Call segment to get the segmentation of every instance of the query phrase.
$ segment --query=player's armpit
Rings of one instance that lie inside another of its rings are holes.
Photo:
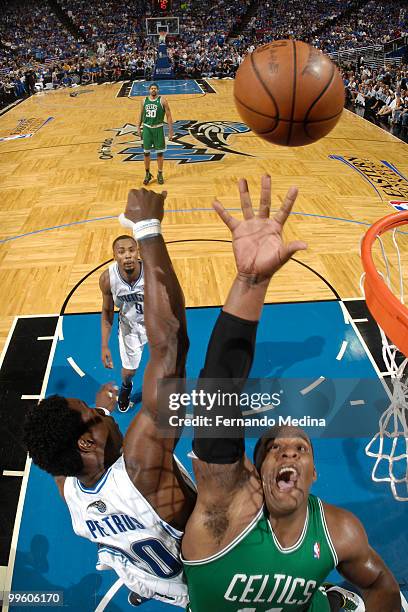
[[[133,421],[131,427],[137,435],[137,449],[134,442],[135,438],[129,438],[127,433],[124,442],[124,458],[128,475],[134,485],[156,511],[162,519],[178,529],[184,530],[185,524],[195,505],[196,495],[195,491],[187,486],[173,455],[174,440],[158,436],[156,424],[148,414],[141,411]]]
[[[251,496],[254,491],[261,491],[261,485],[259,477],[255,467],[249,459],[244,455],[241,459],[233,463],[227,464],[216,464],[194,459],[193,465],[197,483],[197,488],[204,504],[208,501],[223,500],[230,503],[235,495],[247,489]]]
[[[60,494],[63,500],[65,501],[64,490],[64,486],[66,478],[65,476],[58,476],[54,478],[54,479],[57,486]]]
[[[183,542],[183,556],[189,560],[196,560],[205,558],[217,553],[224,548],[238,536],[255,519],[263,506],[263,490],[258,474],[252,463],[245,457],[235,464],[225,465],[210,464],[197,460],[193,461],[198,491],[198,498],[192,515],[189,520]]]

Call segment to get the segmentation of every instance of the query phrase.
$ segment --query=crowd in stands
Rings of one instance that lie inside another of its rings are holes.
[[[91,3],[86,0],[58,0],[60,8],[72,24],[70,31],[59,21],[46,0],[35,0],[29,4],[24,0],[0,0],[0,8],[3,12],[0,28],[0,98],[4,104],[35,91],[30,73],[34,70],[37,89],[41,88],[151,77],[156,59],[157,39],[146,37],[146,17],[153,16],[151,5],[143,0],[95,0]],[[342,47],[348,48],[384,41],[408,32],[406,0],[371,0],[360,7],[362,0],[310,0],[306,11],[304,0],[286,0],[282,2],[274,0],[242,0],[236,3],[229,0],[173,0],[173,14],[180,17],[180,30],[178,35],[168,37],[168,50],[176,76],[232,78],[245,55],[257,45],[272,39],[292,37],[305,40],[328,52]],[[231,38],[230,33],[237,31],[238,35]],[[253,15],[251,19],[246,18],[247,12]]]
[[[309,42],[328,53],[340,50],[386,43],[407,34],[408,30],[408,8],[406,0],[394,0],[390,2],[383,0],[370,0],[357,11],[343,17],[340,21],[334,20],[326,25],[319,33],[311,38]]]
[[[41,62],[48,58],[56,58],[65,59],[81,52],[81,45],[69,31],[65,28],[51,11],[46,1],[29,4],[24,0],[14,0],[13,2],[2,5],[3,13],[0,22],[0,40],[4,51],[7,55],[5,67],[2,59],[2,68],[6,67],[10,62],[22,67],[31,61]]]
[[[397,67],[390,65],[380,69],[375,69],[362,65],[358,71],[351,67],[343,70],[342,74],[348,100],[352,106],[364,108],[366,115],[370,114],[380,122],[385,122],[394,127],[408,130],[408,63]]]
[[[270,35],[276,39],[284,39],[290,37],[305,40],[317,30],[321,28],[322,24],[334,21],[344,12],[353,5],[354,0],[316,0],[308,4],[305,11],[305,0],[288,0],[279,4],[274,0],[267,0],[264,4],[261,3],[255,14],[249,21],[245,31],[260,41],[267,40]]]
[[[383,0],[371,0],[359,8],[356,4],[356,0],[317,0],[308,3],[306,11],[304,0],[290,0],[280,3],[273,0],[269,0],[260,5],[255,14],[248,23],[244,33],[257,40],[258,45],[272,38],[277,39],[291,37],[306,41],[328,53],[345,49],[384,43],[401,36],[408,31],[408,9],[406,0],[394,0],[390,2]]]

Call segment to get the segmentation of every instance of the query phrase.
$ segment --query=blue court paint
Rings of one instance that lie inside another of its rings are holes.
[[[278,376],[287,381],[291,376],[294,389],[289,401],[295,405],[299,399],[298,386],[311,382],[323,374],[329,380],[307,396],[307,402],[324,405],[329,413],[339,411],[348,394],[356,399],[355,391],[367,392],[368,412],[375,413],[384,407],[385,393],[352,327],[345,324],[340,306],[337,302],[314,302],[313,303],[266,305],[259,328],[256,354],[251,374],[252,378]],[[94,544],[73,535],[69,515],[51,477],[32,466],[26,497],[14,570],[13,590],[63,590],[67,612],[92,612],[116,579],[114,572],[97,572],[95,568],[96,552]],[[314,439],[314,445],[318,479],[312,490],[324,500],[349,509],[361,519],[368,533],[370,541],[394,572],[400,584],[408,585],[408,569],[405,558],[408,547],[408,530],[406,518],[406,504],[394,501],[387,484],[373,484],[370,476],[373,463],[364,453],[365,438],[345,437],[332,439]],[[115,367],[113,371],[105,370],[100,361],[100,325],[99,314],[86,315],[66,315],[63,320],[64,341],[58,343],[47,392],[80,397],[92,406],[98,386],[112,379],[120,384],[120,366],[115,323],[111,340],[111,349]],[[198,308],[187,310],[187,317],[191,346],[187,364],[187,376],[197,377],[203,363],[207,343],[219,308]],[[107,612],[117,612],[128,609],[126,588],[122,587],[107,607]],[[191,461],[187,456],[192,441],[184,436],[177,448],[177,454],[191,473]],[[148,602],[141,607],[142,611],[151,612],[175,609],[159,602]],[[148,353],[145,349],[134,387],[135,392],[140,390]],[[133,411],[125,414],[115,414],[123,433],[134,415]],[[81,379],[66,361],[70,355],[87,375]],[[348,340],[348,347],[340,362],[335,358],[344,339]],[[255,440],[248,439],[247,452],[251,458]],[[354,382],[359,379],[369,380],[368,387],[360,387]],[[332,578],[340,583],[341,578],[334,572]],[[353,427],[353,418],[351,414],[350,431]]]
[[[159,95],[172,95],[195,94],[203,94],[203,90],[195,80],[160,80],[156,82],[159,86]],[[129,96],[129,97],[144,96],[148,95],[149,86],[155,81],[133,81]]]

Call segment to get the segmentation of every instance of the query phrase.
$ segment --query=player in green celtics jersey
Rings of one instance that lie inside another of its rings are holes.
[[[380,557],[369,545],[364,528],[355,516],[344,510],[325,503],[309,492],[316,477],[312,444],[303,430],[289,427],[276,428],[267,432],[257,444],[253,462],[245,455],[243,427],[214,427],[218,417],[241,418],[238,401],[226,401],[224,406],[199,406],[195,416],[212,417],[212,427],[196,427],[193,448],[195,455],[194,464],[198,493],[197,503],[188,522],[182,544],[183,563],[189,591],[189,612],[323,612],[344,609],[369,612],[400,612],[400,596],[397,582]],[[282,241],[282,229],[297,197],[296,188],[289,189],[282,206],[273,218],[269,218],[271,203],[270,176],[262,177],[260,211],[254,214],[246,180],[238,181],[244,219],[240,221],[229,214],[218,201],[214,203],[215,210],[232,232],[234,254],[237,267],[237,276],[213,330],[199,384],[200,390],[232,398],[240,392],[251,367],[255,346],[257,326],[270,280],[297,250],[306,248],[306,244],[298,241],[287,244]],[[357,595],[337,587],[322,590],[321,585],[334,567],[348,580],[361,589],[364,602]]]
[[[171,141],[174,135],[173,130],[173,123],[170,108],[166,98],[159,95],[159,87],[156,83],[152,83],[149,88],[149,96],[144,99],[141,109],[140,117],[140,121],[137,125],[137,131],[140,138],[141,136],[141,125],[143,129],[144,162],[146,174],[143,184],[148,185],[154,176],[150,173],[151,151],[156,151],[157,155],[158,174],[157,179],[159,184],[164,184],[163,171],[164,153],[166,149],[164,130],[164,117],[166,116],[168,124],[168,137]]]

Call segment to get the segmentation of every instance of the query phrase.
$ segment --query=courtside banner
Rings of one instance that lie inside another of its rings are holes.
[[[31,137],[43,127],[55,118],[49,117],[45,120],[42,118],[31,117],[29,118],[23,118],[19,120],[17,126],[10,132],[4,136],[0,136],[0,142],[9,141],[18,139],[29,138]]]

